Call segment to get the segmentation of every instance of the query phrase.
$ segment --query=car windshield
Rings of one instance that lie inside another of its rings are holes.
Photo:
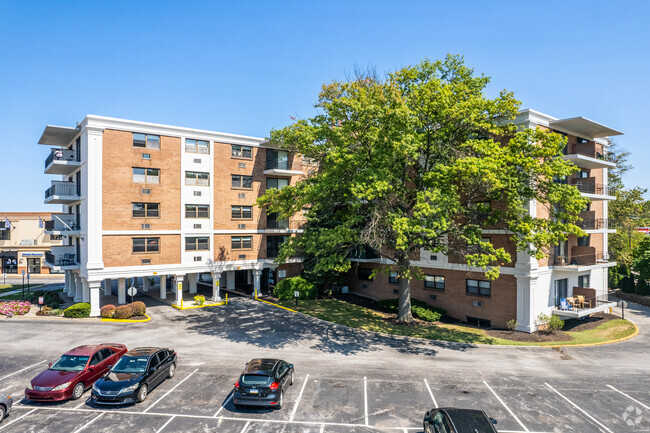
[[[244,385],[253,385],[251,386],[259,385],[263,385],[267,384],[270,380],[271,378],[267,376],[263,375],[257,375],[247,374],[242,376],[241,380]]]
[[[144,373],[146,370],[148,358],[147,356],[140,356],[136,357],[132,356],[123,356],[111,370],[114,373]]]
[[[88,361],[89,356],[85,356],[63,355],[50,367],[50,370],[59,371],[82,371],[85,367]]]

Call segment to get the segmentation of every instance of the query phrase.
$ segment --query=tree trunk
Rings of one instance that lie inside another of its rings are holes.
[[[410,277],[400,277],[399,280],[400,287],[399,292],[398,317],[397,318],[398,322],[411,322],[413,319],[411,311],[410,284],[411,278]],[[398,262],[400,272],[405,269],[408,270],[410,266],[410,260],[407,256],[406,258],[400,258]]]

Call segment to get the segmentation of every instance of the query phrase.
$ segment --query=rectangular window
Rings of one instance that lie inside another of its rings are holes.
[[[468,294],[484,296],[491,296],[491,285],[490,281],[467,279],[466,282],[466,293]]]
[[[234,219],[252,219],[252,206],[231,206],[231,218]]]
[[[185,207],[185,218],[210,218],[210,212],[209,205],[186,204]]]
[[[155,168],[150,168],[132,167],[132,181],[135,183],[158,184],[160,183],[160,170]]]
[[[232,237],[231,238],[231,245],[232,249],[251,249],[252,247],[252,236],[234,236]]]
[[[391,271],[389,275],[389,283],[393,284],[397,284],[399,283],[399,279],[398,274],[399,273]]]
[[[237,188],[252,189],[252,176],[234,175],[231,176],[232,184],[232,188]]]
[[[578,287],[583,287],[585,288],[590,286],[590,276],[588,275],[581,275],[583,276],[578,276]]]
[[[160,136],[154,135],[150,135],[138,133],[133,133],[133,147],[147,148],[154,149],[160,149]]]
[[[267,178],[267,189],[276,189],[280,190],[285,187],[289,185],[289,181],[288,179],[276,178]]]
[[[231,156],[235,158],[239,158],[252,159],[252,148],[247,146],[233,145],[232,144],[231,152]]]
[[[357,270],[357,275],[359,280],[363,280],[365,281],[373,279],[371,278],[373,270],[369,268],[365,268],[359,267]]]
[[[150,160],[151,158],[151,154],[147,153],[143,153],[142,155],[142,159],[146,160]]]
[[[151,203],[134,202],[132,205],[132,218],[159,217],[159,203]]]
[[[285,241],[287,237],[285,236],[267,236],[267,240],[266,244],[267,248],[267,258],[273,258],[278,257],[280,248]]]
[[[586,247],[590,246],[590,235],[586,235],[588,236],[577,238],[577,245],[580,246]]]
[[[192,251],[209,250],[209,237],[186,237],[185,242],[185,251]]]
[[[159,252],[159,242],[160,238],[156,237],[154,238],[132,238],[132,252],[136,253],[153,252]]]
[[[286,151],[267,149],[266,152],[266,165],[265,170],[274,169],[289,170],[289,153]]]
[[[424,287],[426,288],[440,290],[444,290],[445,288],[445,279],[443,276],[425,275]]]
[[[201,172],[185,171],[185,185],[196,186],[209,186],[209,173]]]
[[[63,236],[61,235],[50,235],[50,239],[51,241],[56,240],[62,240]],[[1,232],[0,234],[0,240],[3,240],[2,236],[3,236]]]
[[[189,153],[209,154],[209,142],[204,140],[185,139],[185,151]]]

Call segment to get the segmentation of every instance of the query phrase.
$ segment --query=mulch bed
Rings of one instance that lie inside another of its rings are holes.
[[[486,334],[491,337],[492,337],[521,342],[563,342],[572,340],[572,337],[563,331],[556,331],[552,334],[541,332],[528,333],[516,331],[500,330],[492,329],[494,330],[487,330]]]

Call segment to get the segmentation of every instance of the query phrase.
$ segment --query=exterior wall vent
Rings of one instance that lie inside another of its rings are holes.
[[[473,302],[473,306],[476,307],[482,307],[483,303],[482,301],[474,300]]]
[[[151,155],[147,153],[143,153],[142,155],[142,159],[146,160],[150,160],[151,159]]]
[[[199,164],[202,162],[201,158],[194,158],[193,162]]]
[[[436,300],[437,298],[437,296],[433,294],[432,293],[429,297],[430,300]]]
[[[200,196],[202,195],[201,192],[202,191],[194,191],[193,194],[195,196]]]
[[[200,224],[194,224],[193,227],[195,229],[201,229],[202,227],[202,225]]]
[[[241,162],[239,163],[238,164],[238,168],[243,169],[247,168],[246,167],[246,163]]]
[[[145,188],[144,187],[141,191],[142,194],[151,194],[151,189]]]
[[[436,261],[438,260],[437,255],[432,255],[434,254],[430,255],[430,260],[432,261]]]
[[[151,228],[151,224],[147,224],[149,223],[145,224],[142,224],[141,227],[142,230],[150,230]]]
[[[141,259],[141,264],[144,265],[151,264],[151,259]]]
[[[246,259],[246,255],[240,255],[238,256],[239,260],[244,260]]]
[[[246,194],[244,193],[239,193],[238,197],[240,198],[238,199],[244,199],[246,198]]]
[[[202,261],[202,257],[200,256],[195,256],[194,259],[195,262],[199,262]]]
[[[238,224],[238,229],[244,229],[246,228],[246,224]]]

